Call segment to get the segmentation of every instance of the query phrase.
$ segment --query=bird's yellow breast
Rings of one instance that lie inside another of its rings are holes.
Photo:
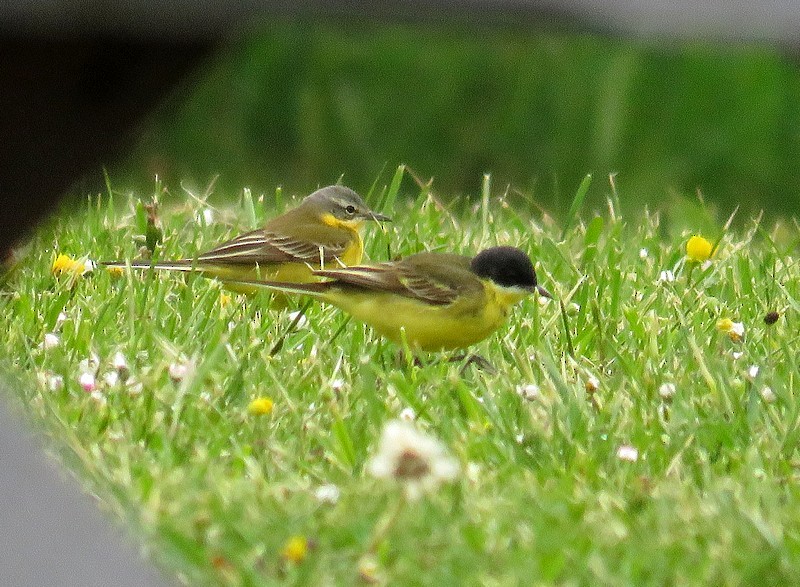
[[[404,339],[411,348],[427,351],[446,350],[465,348],[489,336],[505,322],[509,307],[523,296],[508,295],[489,284],[485,284],[484,291],[458,298],[449,305],[430,305],[419,300],[385,292],[351,292],[332,291],[326,300],[348,312],[355,318],[368,324],[380,334],[400,344]]]
[[[340,262],[346,266],[358,265],[361,261],[363,256],[363,242],[359,232],[360,227],[363,225],[363,221],[359,220],[347,221],[338,219],[331,214],[323,214],[320,218],[323,224],[343,230],[347,232],[349,237],[349,243],[345,250],[339,257]]]

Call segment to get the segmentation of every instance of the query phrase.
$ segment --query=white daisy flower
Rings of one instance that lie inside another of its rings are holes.
[[[618,459],[629,462],[636,462],[638,459],[638,450],[634,447],[630,445],[622,445],[618,447],[616,455]]]
[[[410,407],[406,407],[400,412],[399,417],[402,420],[408,422],[413,422],[416,418],[416,414],[414,410]]]
[[[48,389],[53,392],[57,392],[62,390],[64,386],[64,380],[62,376],[56,374],[52,374],[47,377],[46,384]]]
[[[537,400],[541,398],[541,394],[539,386],[535,384],[531,383],[529,384],[521,385],[517,386],[516,390],[518,394],[524,399],[528,401],[533,401]]]
[[[178,383],[182,381],[186,378],[189,373],[191,369],[191,365],[187,362],[177,362],[175,363],[171,363],[168,368],[168,374],[170,378],[174,383]]]
[[[340,494],[339,488],[334,484],[325,484],[316,488],[314,493],[317,500],[321,503],[334,504],[339,500]]]
[[[662,384],[659,388],[659,396],[664,400],[668,400],[672,399],[675,394],[676,390],[675,383],[667,382]]]
[[[111,363],[113,369],[117,372],[121,379],[126,380],[130,373],[130,370],[126,359],[123,353],[119,351],[117,351],[112,358]]]
[[[59,335],[53,332],[47,332],[44,336],[41,346],[45,350],[50,350],[59,346],[61,341]]]
[[[433,491],[443,482],[455,480],[459,472],[458,462],[447,454],[446,447],[436,439],[420,432],[412,425],[406,422],[395,420],[387,423],[382,433],[377,453],[367,464],[367,469],[370,474],[379,479],[391,479],[402,485],[408,498],[413,500],[418,498],[424,493]]]
[[[90,393],[94,392],[97,386],[95,377],[92,372],[85,371],[80,374],[78,378],[78,382],[80,386],[85,392]]]
[[[120,381],[120,375],[115,371],[109,371],[103,376],[103,380],[107,387],[115,387]]]

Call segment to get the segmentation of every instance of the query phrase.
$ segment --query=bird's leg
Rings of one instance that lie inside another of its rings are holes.
[[[484,371],[488,374],[494,374],[498,372],[489,361],[478,354],[470,353],[463,353],[452,357],[447,361],[452,362],[458,362],[463,360],[464,362],[459,372],[462,376],[469,365],[474,364],[479,369]]]
[[[426,363],[419,356],[412,352],[401,348],[402,349],[397,350],[395,356],[395,363],[399,366],[414,366],[419,368],[424,367]]]

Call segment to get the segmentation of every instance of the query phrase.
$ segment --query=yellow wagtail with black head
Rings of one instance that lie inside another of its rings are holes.
[[[344,186],[334,185],[319,189],[308,196],[296,207],[268,221],[264,227],[241,235],[195,257],[161,262],[135,261],[128,264],[124,261],[102,262],[108,267],[169,270],[186,272],[195,271],[207,277],[214,277],[228,283],[236,281],[262,279],[299,283],[316,280],[313,269],[354,265],[361,263],[364,245],[358,230],[365,221],[391,221],[388,217],[371,210],[357,193]]]
[[[486,249],[473,258],[452,254],[420,253],[399,261],[335,269],[314,270],[313,275],[329,280],[313,283],[297,284],[266,281],[247,281],[248,284],[276,291],[310,295],[340,308],[394,342],[406,341],[412,350],[434,351],[464,348],[486,338],[504,323],[512,305],[534,291],[546,297],[553,296],[538,284],[536,274],[529,256],[520,249],[502,246]]]

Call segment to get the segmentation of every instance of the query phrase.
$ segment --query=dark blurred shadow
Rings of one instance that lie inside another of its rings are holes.
[[[0,585],[17,587],[62,586],[100,587],[115,586],[150,586],[165,585],[167,581],[145,562],[89,501],[85,496],[79,494],[74,483],[64,479],[52,460],[47,459],[33,437],[8,414],[2,395],[8,391],[3,387],[0,391],[0,445],[2,449],[0,482]]]
[[[174,41],[170,39],[121,40],[109,37],[51,39],[4,36],[0,40],[0,132],[0,205],[0,252],[4,252],[50,209],[75,181],[90,170],[100,178],[102,166],[111,162],[129,147],[143,118],[172,91],[185,75],[207,55],[213,44],[209,41]]]

